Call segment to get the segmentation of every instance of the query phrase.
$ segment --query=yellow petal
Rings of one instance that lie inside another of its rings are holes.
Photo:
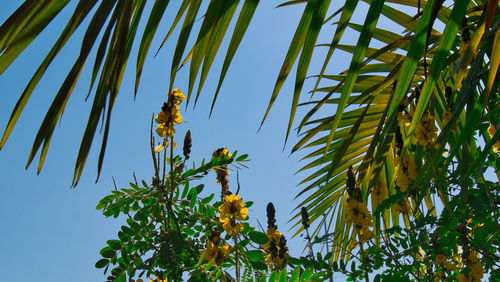
[[[155,121],[160,124],[162,123],[166,123],[168,121],[168,117],[166,113],[162,111],[155,117]]]
[[[157,127],[156,132],[160,137],[164,137],[166,136],[166,132],[165,127],[163,124],[159,124],[158,129]]]
[[[161,145],[156,146],[154,150],[155,153],[158,153],[162,151],[164,147],[162,146],[164,145],[159,144]]]

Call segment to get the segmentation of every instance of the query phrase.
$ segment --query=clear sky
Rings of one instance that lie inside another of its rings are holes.
[[[136,173],[138,179],[150,180],[153,172],[149,150],[149,126],[152,113],[159,111],[166,96],[171,58],[179,28],[154,59],[152,55],[158,47],[177,10],[172,0],[145,63],[137,99],[133,100],[133,91],[137,43],[134,47],[113,113],[109,141],[99,183],[95,183],[101,135],[96,135],[83,175],[76,189],[70,188],[75,161],[92,100],[84,101],[89,85],[91,68],[87,65],[69,101],[61,123],[55,131],[44,167],[40,175],[36,175],[37,158],[28,170],[24,169],[36,132],[54,96],[78,53],[88,18],[50,67],[38,86],[0,155],[0,178],[2,231],[0,235],[0,272],[4,281],[102,281],[105,277],[94,265],[106,240],[115,238],[123,219],[106,218],[94,209],[99,200],[113,189],[112,176],[119,187],[125,187],[133,180],[132,173]],[[281,1],[262,1],[228,72],[211,119],[207,119],[213,94],[216,88],[223,56],[218,55],[195,110],[182,107],[184,121],[178,128],[177,143],[181,144],[184,132],[190,128],[193,137],[192,159],[199,163],[202,158],[210,158],[212,152],[219,147],[226,147],[250,155],[249,169],[240,170],[241,197],[246,201],[250,200],[256,202],[250,210],[251,224],[256,225],[257,219],[265,226],[265,207],[271,200],[276,206],[278,228],[289,238],[294,232],[288,230],[292,225],[287,223],[295,206],[300,203],[293,198],[304,186],[295,186],[309,174],[294,174],[308,162],[299,162],[302,152],[289,156],[291,147],[298,139],[292,132],[286,149],[282,150],[293,90],[292,78],[287,81],[261,131],[256,132],[265,111],[279,70],[303,9],[304,5],[274,9]],[[72,1],[43,33],[0,78],[0,87],[3,101],[0,105],[0,128],[2,132],[20,94],[73,11],[76,1]],[[4,21],[19,5],[19,1],[1,1],[0,22]],[[330,73],[338,73],[347,67],[346,57],[337,52]],[[312,62],[310,74],[317,74],[326,51],[319,48]],[[300,255],[304,245],[301,237],[289,240],[292,256]],[[207,192],[219,194],[219,188],[215,183],[215,175],[209,174],[205,180]],[[187,68],[180,70],[175,87],[187,90]],[[322,34],[318,43],[326,43],[331,40],[328,34]],[[309,78],[303,91],[311,90],[314,82]],[[230,184],[235,184],[237,173],[231,173]],[[227,37],[221,49],[224,53],[229,40]],[[95,55],[95,49],[88,61],[92,62]],[[335,26],[329,26],[328,31],[333,33]],[[138,30],[144,30],[144,20]],[[298,118],[302,117],[304,111],[299,111]],[[145,11],[151,8],[150,0]],[[290,74],[295,75],[295,67]]]

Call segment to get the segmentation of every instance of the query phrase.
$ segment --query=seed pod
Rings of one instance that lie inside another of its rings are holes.
[[[185,135],[183,149],[183,154],[185,158],[185,159],[189,159],[191,150],[192,142],[190,130],[188,130]]]

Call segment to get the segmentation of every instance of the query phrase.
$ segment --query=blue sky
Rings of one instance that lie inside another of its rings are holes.
[[[0,155],[1,200],[2,230],[0,237],[0,267],[2,274],[9,281],[102,281],[105,277],[100,270],[94,268],[94,264],[100,257],[98,253],[108,239],[115,239],[123,219],[104,218],[95,208],[97,202],[113,188],[112,176],[119,187],[124,187],[133,180],[132,173],[136,174],[138,179],[150,180],[153,172],[149,151],[149,126],[152,113],[159,111],[166,96],[171,58],[179,30],[177,30],[155,59],[152,55],[160,44],[176,11],[175,3],[171,3],[161,25],[146,62],[136,100],[133,96],[136,44],[134,47],[113,113],[109,141],[99,182],[95,183],[101,135],[96,135],[83,175],[76,189],[70,188],[75,160],[92,100],[84,101],[89,86],[91,69],[88,63],[69,101],[61,123],[56,129],[42,173],[36,175],[37,157],[29,169],[24,169],[35,134],[54,96],[76,57],[88,19],[52,64],[38,86]],[[292,78],[287,81],[260,132],[257,130],[266,108],[279,70],[303,9],[303,5],[274,9],[281,1],[262,1],[228,72],[211,119],[207,119],[213,94],[216,87],[223,56],[218,56],[210,73],[196,109],[182,107],[184,121],[178,128],[177,143],[181,143],[185,131],[190,129],[193,137],[192,159],[199,163],[202,158],[208,158],[217,147],[224,147],[250,155],[249,169],[240,170],[241,197],[246,201],[255,201],[250,211],[251,223],[255,225],[257,219],[265,226],[265,207],[270,200],[276,205],[278,228],[289,238],[293,233],[287,231],[292,225],[287,223],[295,206],[300,203],[293,198],[302,188],[295,186],[308,175],[294,173],[307,162],[299,162],[302,152],[289,156],[291,146],[298,140],[292,132],[284,152],[283,146],[293,90]],[[42,34],[0,78],[3,102],[0,106],[0,128],[3,129],[20,94],[73,11],[76,1],[72,1]],[[0,12],[0,22],[4,21],[17,7],[18,1],[5,1]],[[338,73],[346,67],[346,56],[335,56],[330,73]],[[326,50],[318,49],[310,69],[314,75],[320,68]],[[304,244],[301,238],[288,240],[292,255],[300,255]],[[215,183],[215,175],[209,174],[205,180],[205,191],[218,194],[219,188]],[[187,89],[187,68],[181,70],[174,88]],[[330,42],[328,34],[321,34],[319,43]],[[312,88],[314,80],[307,80],[304,91]],[[230,183],[234,184],[236,173],[231,173]],[[228,39],[220,49],[225,52]],[[303,109],[296,115],[302,118]],[[334,25],[327,31],[334,32]],[[142,21],[139,31],[145,26]],[[148,1],[147,12],[151,5]]]

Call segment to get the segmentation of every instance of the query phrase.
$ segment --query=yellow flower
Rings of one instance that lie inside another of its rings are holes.
[[[230,250],[230,246],[226,244],[227,245],[222,246],[219,251],[220,255],[225,259],[227,259],[229,256]]]
[[[163,149],[164,148],[163,145],[159,144],[161,145],[159,145],[154,148],[154,152],[157,153],[161,152]]]
[[[225,220],[221,221],[223,224],[223,228],[229,235],[233,235],[235,236],[239,234],[244,228],[244,227],[242,224],[238,223],[236,223],[234,219],[232,219],[226,218]]]
[[[442,120],[443,126],[446,125],[451,117],[452,113],[451,114],[451,110],[447,110],[447,111],[443,113]]]
[[[267,233],[266,233],[268,237],[268,242],[265,244],[263,246],[264,249],[269,249],[272,243],[277,246],[278,246],[282,234],[273,227],[268,227]]]
[[[217,247],[212,241],[207,242],[207,247],[205,251],[205,258],[204,256],[205,261],[210,261],[214,259],[216,264],[219,265],[226,259],[229,257],[230,249],[229,245],[226,244],[219,249]]]
[[[435,124],[434,118],[427,112],[425,112],[422,117],[416,129],[416,135],[417,143],[422,144],[420,145],[425,146],[432,145],[437,139],[437,128]]]
[[[394,212],[397,214],[402,213],[407,215],[410,213],[411,209],[411,207],[408,198],[404,198],[402,202],[400,204],[399,202],[394,205]]]
[[[435,259],[435,262],[438,264],[443,264],[447,260],[446,256],[442,254],[438,254]]]
[[[210,240],[207,244],[207,248],[205,250],[205,255],[204,259],[207,261],[211,261],[212,259],[216,258],[218,252],[217,249],[216,245],[212,242]]]
[[[219,157],[228,159],[231,158],[231,155],[227,149],[227,147],[223,147],[225,148],[220,148],[213,152],[212,156],[213,158],[217,158]]]
[[[232,219],[244,220],[247,218],[248,210],[245,206],[241,199],[239,195],[226,195],[223,205],[219,206],[219,213],[220,211],[219,218],[220,222],[224,222],[229,216]]]
[[[276,226],[269,226],[266,234],[268,238],[268,242],[262,246],[264,250],[264,255],[266,255],[265,261],[272,267],[275,269],[282,269],[286,264],[287,259],[290,257],[288,253],[288,249],[286,246],[286,242],[285,238],[276,228]]]
[[[484,270],[481,264],[482,263],[476,262],[475,263],[471,265],[471,269],[470,276],[473,281],[480,281],[482,277],[483,279]]]
[[[387,197],[387,188],[383,182],[382,181],[380,175],[377,180],[371,193],[372,206],[375,208],[379,206]]]
[[[177,111],[174,117],[174,121],[177,125],[178,124],[182,123],[182,119],[183,120],[181,115],[180,112]]]
[[[450,262],[446,261],[444,263],[445,268],[450,271],[454,271],[458,269],[457,266]]]
[[[163,124],[159,124],[157,128],[156,129],[156,133],[161,137],[165,137],[166,135],[166,126]]]
[[[185,99],[184,93],[178,89],[176,88],[172,90],[172,94],[171,96],[173,100],[174,104],[178,105],[179,104]]]
[[[362,243],[367,241],[374,237],[373,231],[369,230],[368,226],[364,226],[359,230],[358,235],[359,233],[359,239]]]
[[[401,162],[397,167],[396,183],[402,192],[405,192],[413,181],[417,179],[417,169],[415,161],[410,155],[406,152]]]
[[[156,123],[160,124],[164,124],[167,123],[168,119],[168,115],[163,111],[162,112],[161,110],[155,118]]]
[[[156,133],[161,137],[172,137],[175,133],[175,128],[168,126],[164,124],[159,124],[157,130],[156,128]]]
[[[466,282],[471,281],[466,275],[462,274],[458,274],[457,276],[457,280],[460,282]]]
[[[491,125],[488,128],[489,137],[492,139],[496,132],[496,130],[495,126]],[[500,140],[496,140],[498,141],[492,146],[494,154],[495,153],[499,153],[500,151]]]
[[[366,203],[360,202],[353,198],[348,197],[346,201],[347,205],[346,214],[347,220],[352,221],[355,229],[358,233],[360,242],[364,242],[367,241],[374,237],[373,232],[369,230],[369,227],[372,226],[372,217],[367,208]]]
[[[170,138],[174,136],[173,135],[175,134],[175,128],[171,127],[167,127],[166,129],[165,127],[165,135]]]

